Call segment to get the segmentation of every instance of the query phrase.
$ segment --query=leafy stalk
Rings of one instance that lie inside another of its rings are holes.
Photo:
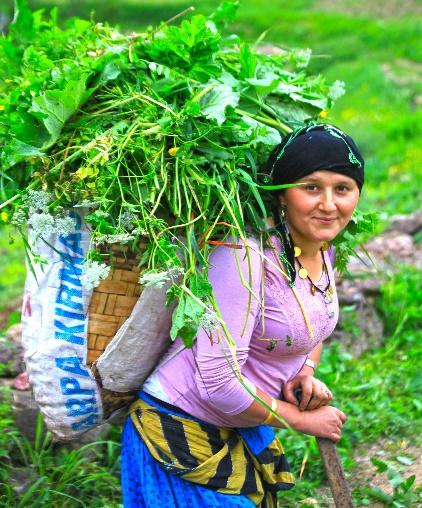
[[[272,191],[278,189],[261,170],[270,152],[286,133],[304,122],[315,120],[330,104],[327,85],[322,77],[308,75],[292,66],[293,59],[287,50],[280,56],[263,55],[247,43],[225,38],[222,30],[235,11],[235,2],[226,1],[209,17],[196,15],[175,24],[176,18],[135,36],[120,33],[114,28],[76,19],[63,28],[58,26],[56,17],[45,18],[41,13],[32,15],[24,0],[20,0],[14,27],[0,42],[0,93],[4,96],[0,134],[0,177],[2,224],[14,223],[21,229],[31,216],[42,213],[55,216],[74,206],[85,206],[92,237],[88,258],[99,260],[107,255],[97,248],[122,237],[135,251],[141,238],[147,252],[137,252],[150,270],[165,271],[183,264],[185,288],[176,288],[174,297],[179,298],[178,319],[173,331],[191,344],[205,308],[197,307],[193,317],[183,314],[184,304],[193,305],[192,294],[206,306],[214,306],[206,276],[211,245],[221,243],[229,234],[246,247],[249,235],[266,237],[267,210],[271,210]],[[30,202],[35,189],[55,197],[42,211]],[[19,26],[30,24],[30,37],[23,38]],[[251,273],[247,279],[240,273],[241,282],[251,291]],[[198,285],[198,276],[206,281]]]

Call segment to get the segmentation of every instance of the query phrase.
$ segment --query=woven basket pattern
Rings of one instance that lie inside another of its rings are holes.
[[[112,245],[112,266],[109,276],[94,289],[89,307],[88,334],[88,347],[87,362],[90,366],[99,358],[116,333],[131,313],[141,293],[139,278],[140,270],[138,266],[139,262],[139,255],[135,255],[124,246],[118,245]],[[145,248],[145,244],[139,244],[140,252]]]
[[[112,245],[109,260],[111,268],[109,276],[94,289],[91,299],[88,312],[88,340],[87,363],[90,367],[100,387],[104,418],[109,418],[115,411],[127,406],[136,399],[136,392],[129,392],[123,393],[111,391],[103,387],[101,378],[94,363],[101,355],[118,330],[130,315],[141,293],[139,281],[140,270],[139,265],[140,253],[145,250],[145,244],[141,242],[138,246],[139,250],[137,256],[124,245]]]

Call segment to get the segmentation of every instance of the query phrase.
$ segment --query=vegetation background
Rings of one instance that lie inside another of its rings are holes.
[[[233,30],[252,42],[265,31],[264,44],[276,43],[283,47],[312,48],[313,54],[309,68],[314,73],[323,73],[329,81],[341,80],[346,83],[346,92],[326,119],[353,135],[363,150],[367,167],[367,180],[361,202],[361,209],[381,212],[380,230],[393,214],[413,212],[421,206],[422,182],[422,5],[416,0],[285,0],[242,0]],[[320,372],[335,394],[342,407],[350,416],[340,448],[345,466],[353,481],[355,499],[358,506],[422,506],[416,487],[407,477],[406,468],[411,467],[421,446],[421,403],[418,399],[422,382],[417,366],[417,359],[420,354],[422,294],[419,273],[403,267],[397,274],[384,280],[383,295],[377,304],[385,317],[387,336],[383,347],[355,359],[335,345],[326,349]],[[0,468],[0,506],[58,506],[117,507],[121,504],[118,477],[119,429],[115,428],[107,442],[89,445],[90,457],[84,452],[58,449],[47,439],[39,439],[34,447],[22,439],[12,424],[9,402],[0,402],[0,430],[8,429],[8,437],[0,431],[0,456],[12,456],[33,474],[28,492],[20,497],[12,490],[9,469]],[[199,12],[209,14],[218,4],[217,0],[186,1],[182,0],[110,0],[103,2],[92,0],[29,0],[33,9],[58,7],[61,21],[73,16],[87,17],[94,16],[95,20],[119,25],[123,31],[141,31],[143,27],[168,19],[192,5]],[[303,477],[295,490],[283,496],[282,506],[330,506],[323,489],[324,478],[314,440],[283,435],[296,474],[304,468]],[[14,310],[22,290],[25,272],[21,245],[17,239],[10,245],[8,232],[3,229],[0,233],[0,327],[6,328],[20,319]],[[389,488],[370,489],[364,471],[357,466],[362,455],[369,455],[378,470],[387,474],[391,484]],[[2,0],[0,7],[0,24],[5,24],[13,12],[13,0]]]

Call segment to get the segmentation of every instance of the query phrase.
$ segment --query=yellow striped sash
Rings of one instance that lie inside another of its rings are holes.
[[[137,430],[154,459],[158,461],[165,470],[181,476],[186,480],[214,489],[222,493],[247,495],[258,507],[275,508],[276,504],[274,493],[278,490],[292,488],[294,480],[289,470],[281,444],[276,438],[262,451],[256,455],[252,453],[239,432],[232,428],[220,428],[185,417],[161,411],[140,398],[130,408],[131,418]]]

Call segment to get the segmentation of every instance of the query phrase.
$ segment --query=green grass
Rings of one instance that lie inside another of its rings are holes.
[[[0,312],[11,305],[15,304],[22,293],[26,271],[25,266],[23,245],[21,239],[15,233],[13,243],[10,243],[9,230],[5,228],[0,228],[0,256],[1,260],[0,281]]]
[[[54,444],[49,433],[43,433],[42,419],[38,418],[35,442],[31,443],[10,426],[10,408],[0,404],[0,413],[8,419],[8,440],[5,444],[0,437],[0,455],[3,459],[0,469],[0,506],[6,508],[42,507],[57,508],[85,507],[100,508],[120,508],[119,465],[120,444],[115,440],[99,441],[88,444],[77,450]],[[30,481],[28,488],[19,496],[14,489],[8,473],[13,477],[20,470]],[[7,391],[3,389],[4,396],[7,396]]]

